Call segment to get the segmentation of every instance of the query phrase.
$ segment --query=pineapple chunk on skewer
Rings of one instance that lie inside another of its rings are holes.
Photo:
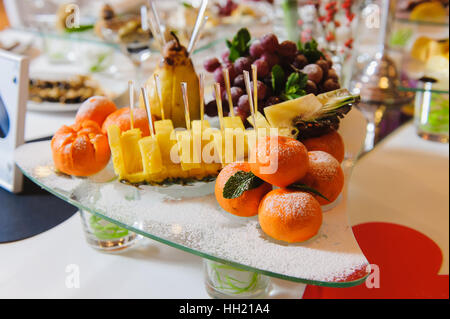
[[[155,135],[158,142],[162,158],[164,163],[172,163],[171,156],[171,150],[177,142],[173,139],[171,139],[171,135],[174,130],[174,128],[171,120],[165,120],[155,121],[154,126],[155,124]]]
[[[121,142],[121,130],[117,125],[113,124],[108,127],[107,129],[109,145],[110,145],[111,155],[113,163],[115,173],[119,176],[119,179],[123,179],[126,175],[122,149]]]
[[[265,128],[270,129],[271,127],[270,125],[264,116],[264,115],[259,112],[256,112],[255,115],[256,125],[254,125],[253,120],[253,116],[249,116],[247,119],[247,120],[253,127],[258,128]]]
[[[155,179],[160,181],[164,179],[164,174],[160,174],[164,171],[164,166],[160,149],[159,143],[154,131],[154,127],[152,117],[150,106],[148,100],[148,95],[147,88],[141,88],[147,113],[149,124],[150,132],[150,136],[143,138],[139,140],[139,147],[143,169],[143,172],[145,176],[147,181],[155,181]]]
[[[142,163],[144,174],[149,175],[160,173],[162,172],[164,167],[160,150],[157,140],[155,136],[148,136],[139,140],[139,146],[141,154],[142,159]]]
[[[194,163],[193,158],[193,141],[191,132],[187,130],[182,131],[176,131],[176,135],[177,143],[181,166],[182,170],[187,171],[191,169],[197,168],[201,167],[200,163]]]
[[[142,138],[142,134],[140,130],[136,128],[123,132],[121,136],[121,144],[123,152],[123,156],[125,171],[127,175],[140,172],[143,170],[142,161],[140,153],[138,141]]]

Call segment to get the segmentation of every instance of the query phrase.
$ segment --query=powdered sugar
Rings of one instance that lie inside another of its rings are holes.
[[[290,193],[286,193],[271,197],[271,199],[265,203],[264,207],[273,214],[277,214],[282,218],[289,216],[293,217],[302,216],[308,216],[313,214],[320,206],[319,204],[315,202],[313,196],[307,193],[299,192],[294,192]],[[314,203],[310,202],[314,201]],[[312,204],[316,203],[316,205]]]
[[[345,196],[338,206],[324,214],[324,221],[318,235],[305,243],[297,244],[287,244],[274,241],[263,233],[255,219],[237,218],[221,210],[213,194],[214,183],[185,186],[158,187],[148,186],[135,187],[115,181],[104,182],[113,175],[111,165],[94,178],[74,178],[55,174],[51,169],[52,163],[49,141],[23,145],[15,154],[20,167],[40,184],[55,191],[67,199],[72,199],[74,203],[130,226],[154,238],[160,239],[187,250],[258,269],[272,275],[293,280],[306,280],[326,282],[344,280],[356,270],[366,267],[368,263],[358,246],[347,223]],[[298,203],[288,209],[294,211],[305,204],[300,197]]]
[[[310,170],[314,170],[314,175],[319,177],[322,176],[326,177],[331,176],[335,176],[338,169],[339,169],[340,165],[339,163],[334,157],[327,153],[322,151],[313,151],[308,153],[310,158],[309,163]]]

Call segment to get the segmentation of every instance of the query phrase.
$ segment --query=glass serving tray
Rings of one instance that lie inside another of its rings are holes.
[[[365,136],[366,122],[362,114],[354,108],[341,123],[340,132],[344,139],[346,148],[346,158],[342,164],[346,178],[346,185],[337,205],[324,212],[323,224],[318,235],[306,242],[298,244],[289,244],[273,240],[264,234],[258,224],[257,218],[246,218],[236,217],[222,210],[216,201],[213,192],[215,182],[191,184],[187,186],[175,185],[163,187],[151,186],[136,187],[121,183],[116,179],[111,164],[101,172],[88,178],[77,178],[55,173],[49,141],[31,143],[20,146],[16,151],[16,162],[26,176],[51,193],[81,209],[86,210],[120,226],[152,239],[202,257],[258,273],[291,281],[323,286],[346,287],[361,284],[370,272],[370,265],[355,240],[347,219],[347,187],[353,166],[363,144]]]

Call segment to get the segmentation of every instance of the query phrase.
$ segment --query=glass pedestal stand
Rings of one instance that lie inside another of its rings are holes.
[[[263,298],[268,297],[270,285],[270,279],[266,276],[253,272],[241,269],[228,265],[204,259],[204,264],[205,284],[207,293],[213,298],[223,299],[258,298]]]
[[[115,252],[122,251],[134,245],[140,238],[137,234],[126,229],[118,226],[84,210],[80,210],[80,214],[87,243],[93,248],[105,252]]]

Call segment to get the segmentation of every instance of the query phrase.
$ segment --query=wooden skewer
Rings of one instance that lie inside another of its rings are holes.
[[[154,76],[155,86],[158,98],[159,106],[160,106],[161,118],[163,121],[165,118],[164,107],[162,99],[162,93],[161,88],[159,75],[158,74],[154,74]]]
[[[204,26],[204,16],[208,4],[208,0],[202,0],[196,19],[194,26],[188,46],[187,51],[189,55],[192,53],[195,44],[202,27]]]
[[[252,64],[252,69],[253,87],[253,101],[254,113],[256,113],[258,109],[258,101],[257,82],[257,69],[256,65]]]
[[[187,89],[187,83],[185,82],[181,82],[181,87],[184,105],[185,107],[185,115],[186,127],[189,132],[191,129],[190,115],[189,108],[188,96]]]
[[[129,91],[130,112],[130,125],[131,129],[134,129],[134,84],[132,80],[131,79],[128,83]]]
[[[208,16],[205,16],[201,25],[199,29],[198,34],[194,40],[191,50],[191,51],[188,52],[188,55],[193,52],[194,52],[196,45],[201,36],[202,31],[206,24],[209,18]]]
[[[222,131],[224,130],[223,115],[222,101],[221,96],[221,90],[220,85],[219,83],[215,83],[215,91],[216,101],[218,112],[220,127]]]
[[[204,106],[205,108],[204,101],[204,74],[202,73],[200,73],[199,80],[199,86],[200,104],[200,120],[203,121],[204,117]]]
[[[155,136],[152,117],[150,105],[148,98],[148,91],[146,87],[141,87],[141,93],[142,93],[145,106],[149,124],[150,132],[153,139]]]
[[[244,71],[244,78],[248,99],[249,104],[253,122],[252,124],[255,129],[256,129],[256,124],[255,113],[254,109],[252,93],[250,81],[250,76],[248,71]]]
[[[160,21],[156,7],[153,0],[149,0],[149,5],[152,12],[152,17],[150,17],[150,21],[152,25],[153,24],[155,29],[157,28],[157,31],[156,29],[160,41],[162,45],[160,46],[163,48],[165,46],[166,42],[164,33],[161,22]]]
[[[144,5],[143,4],[140,8],[141,20],[141,26],[142,30],[147,31],[150,29],[149,23],[148,12],[148,8]],[[149,30],[152,31],[154,30]]]
[[[234,112],[234,108],[232,99],[230,81],[229,72],[228,68],[225,68],[224,67],[223,72],[225,83],[228,99],[230,113],[233,118],[235,116]]]

